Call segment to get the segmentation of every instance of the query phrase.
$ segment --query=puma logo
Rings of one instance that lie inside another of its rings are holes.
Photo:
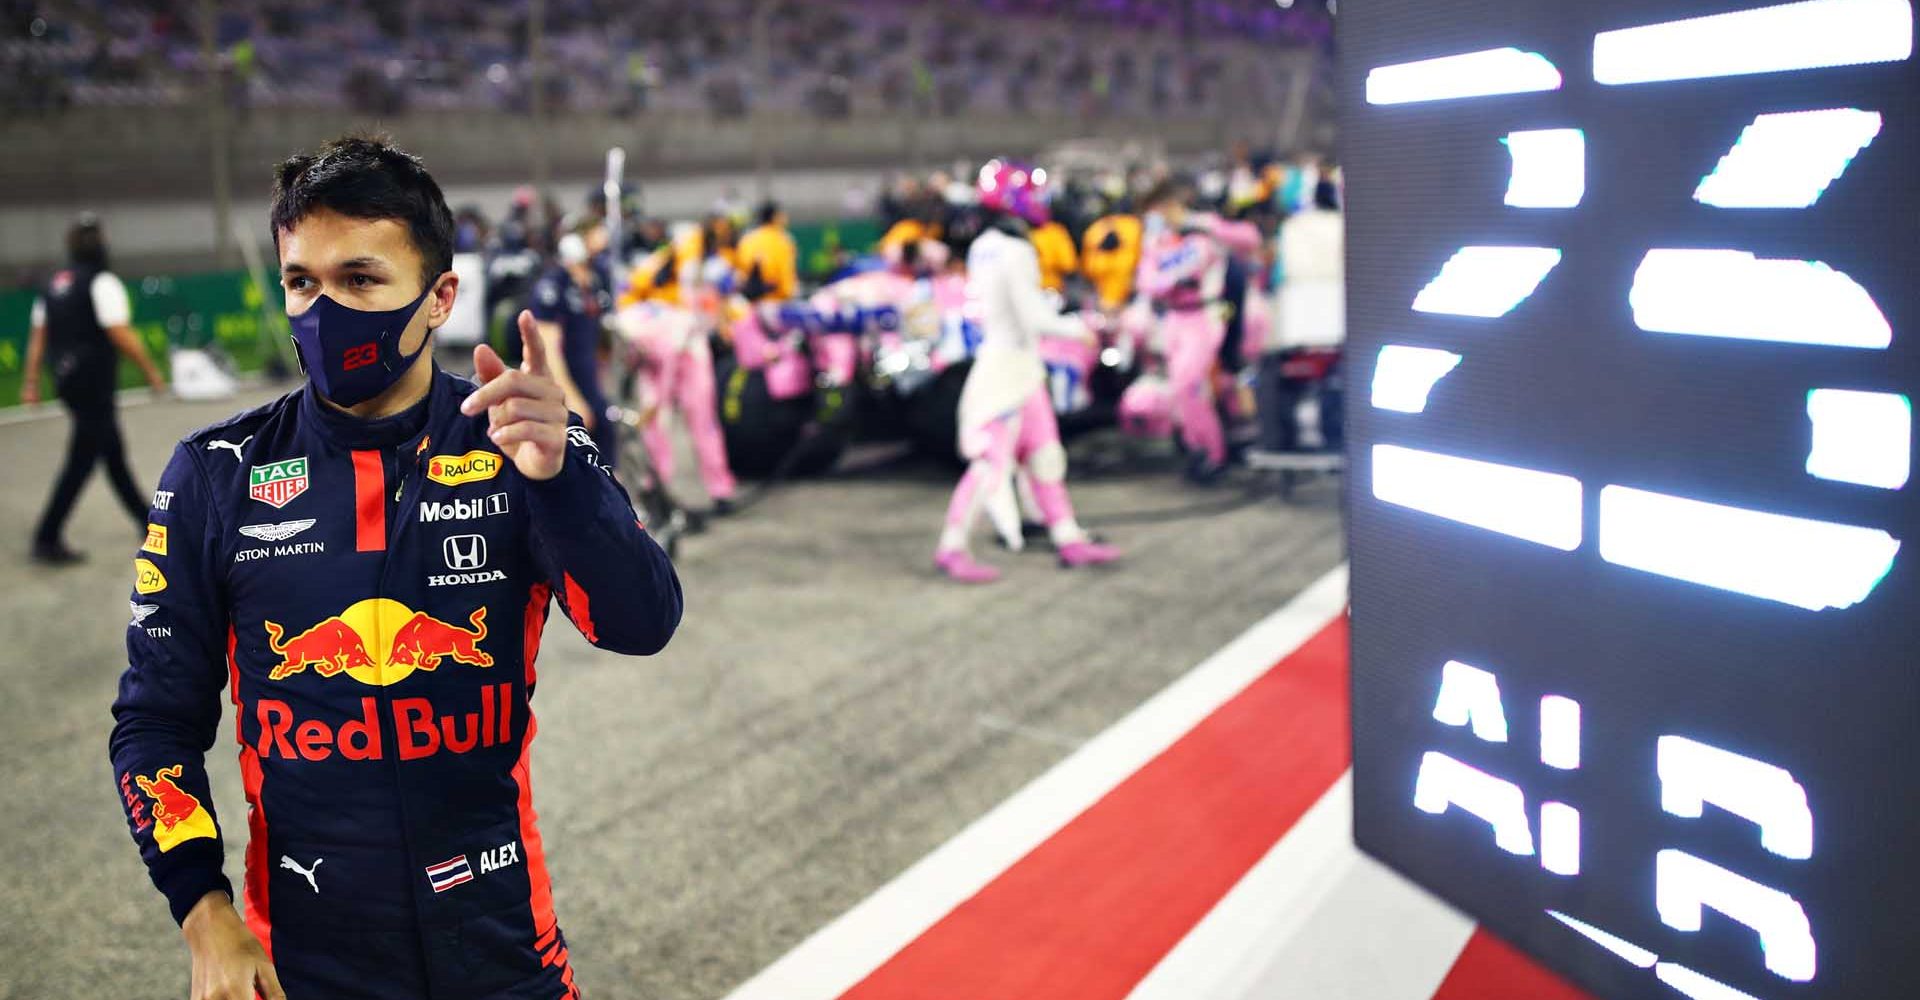
[[[206,443],[206,450],[211,451],[222,449],[228,449],[232,451],[237,462],[243,461],[242,450],[254,435],[250,434],[237,443],[224,440],[211,440]]]
[[[305,877],[313,891],[317,894],[318,890],[314,872],[319,864],[323,863],[324,858],[317,858],[310,867],[304,868],[287,855],[282,855],[280,862],[280,868],[294,871]]]

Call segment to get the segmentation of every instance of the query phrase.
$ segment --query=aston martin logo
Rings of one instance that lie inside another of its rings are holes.
[[[242,534],[266,542],[275,542],[284,540],[302,532],[315,524],[317,519],[308,518],[271,523],[244,525],[238,529]]]
[[[129,605],[132,617],[128,627],[138,627],[149,617],[159,610],[159,606],[155,604],[140,604],[129,600]]]

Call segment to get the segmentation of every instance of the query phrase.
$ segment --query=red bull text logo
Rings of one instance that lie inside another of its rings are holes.
[[[481,685],[479,710],[441,715],[427,698],[399,698],[390,702],[396,753],[401,761],[419,760],[443,752],[461,754],[480,748],[511,744],[513,737],[513,691],[511,683]],[[338,753],[344,760],[384,760],[387,750],[379,721],[379,701],[370,695],[360,699],[360,717],[333,724],[319,719],[296,720],[292,707],[277,699],[258,700],[254,709],[259,729],[255,745],[259,757],[323,761]]]
[[[365,685],[384,686],[398,682],[416,670],[434,671],[445,660],[483,668],[493,666],[493,657],[479,647],[487,635],[485,606],[472,610],[466,629],[415,610],[387,597],[363,600],[289,638],[280,624],[269,620],[264,623],[270,650],[281,659],[268,673],[271,680],[282,680],[310,669],[320,676],[330,678],[343,673]]]

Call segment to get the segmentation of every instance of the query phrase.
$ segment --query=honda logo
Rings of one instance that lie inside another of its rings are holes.
[[[450,536],[443,540],[443,554],[446,566],[454,570],[471,570],[478,569],[486,565],[487,557],[486,539],[482,536],[477,534],[464,534]]]

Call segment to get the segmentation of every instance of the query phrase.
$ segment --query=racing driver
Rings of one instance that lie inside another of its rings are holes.
[[[474,349],[477,383],[438,370],[430,343],[455,303],[451,213],[421,161],[378,138],[346,137],[278,166],[270,216],[292,333],[308,381],[288,396],[187,436],[175,449],[153,501],[147,537],[136,557],[128,668],[120,682],[109,753],[133,837],[186,938],[195,1000],[383,998],[489,1000],[578,996],[566,942],[557,924],[529,787],[536,654],[552,600],[592,644],[621,653],[650,655],[664,648],[681,618],[681,588],[667,556],[644,532],[547,368],[553,350],[524,311],[519,318],[525,364],[510,371],[489,346]],[[203,760],[216,735],[223,695],[233,699],[247,807],[243,922],[222,866],[223,844]]]

